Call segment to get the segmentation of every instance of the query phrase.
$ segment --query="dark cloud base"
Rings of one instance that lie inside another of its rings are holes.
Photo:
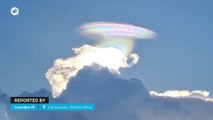
[[[50,92],[45,89],[41,89],[33,93],[25,92],[19,96],[49,96],[52,103],[93,103],[97,106],[95,111],[10,111],[8,107],[8,114],[11,120],[213,120],[213,115],[212,113],[213,109],[213,103],[190,98],[186,99],[176,99],[157,97],[151,97],[148,92],[146,88],[143,84],[141,80],[135,79],[128,80],[122,79],[117,76],[112,74],[106,69],[97,70],[97,69],[92,67],[88,67],[80,71],[78,75],[70,82],[67,89],[59,98],[53,99]],[[1,93],[0,95],[3,99],[3,102],[9,106],[8,102],[9,98],[6,94]]]

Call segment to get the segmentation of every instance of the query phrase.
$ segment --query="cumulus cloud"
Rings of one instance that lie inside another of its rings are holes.
[[[0,91],[0,119],[3,120],[9,120],[9,118],[8,118],[6,110],[5,111],[6,105],[10,104],[9,103],[9,99],[8,95]]]
[[[1,91],[0,92],[0,103],[8,103],[9,102],[9,98],[8,95]]]
[[[82,69],[86,66],[91,66],[96,65],[99,67],[104,67],[108,68],[110,72],[120,74],[119,69],[122,68],[126,68],[131,66],[137,63],[139,59],[138,55],[132,52],[134,45],[134,39],[149,39],[153,38],[156,34],[152,31],[144,28],[132,25],[116,23],[106,22],[95,22],[91,23],[88,23],[81,26],[79,30],[82,35],[88,36],[99,41],[94,45],[84,45],[78,48],[72,48],[76,56],[74,56],[64,59],[59,59],[55,60],[52,68],[48,69],[45,75],[51,85],[53,97],[59,97],[63,91],[67,88],[67,85],[72,78],[77,75],[78,71]]]
[[[68,84],[67,89],[60,96],[56,98],[52,98],[51,94],[52,93],[44,89],[42,89],[33,93],[24,93],[19,96],[50,96],[50,103],[94,103],[96,107],[95,111],[18,111],[14,112],[7,109],[8,117],[12,120],[53,120],[65,120],[69,119],[78,120],[144,120],[202,120],[212,120],[213,116],[212,112],[213,110],[213,103],[204,101],[200,99],[188,98],[176,98],[156,96],[151,96],[144,85],[142,81],[137,79],[123,79],[118,76],[111,73],[107,68],[103,68],[98,70],[93,67],[86,67],[80,71]],[[194,92],[197,94],[198,92]]]
[[[208,91],[196,90],[192,91],[184,90],[168,90],[162,93],[159,93],[155,91],[150,91],[150,95],[155,96],[165,97],[180,98],[195,98],[200,99],[205,101],[209,101],[213,102],[213,98],[211,97],[210,96],[210,92]]]
[[[77,74],[79,70],[83,69],[85,66],[89,66],[98,65],[98,67],[104,67],[108,68],[109,71],[116,74],[120,74],[119,69],[122,68],[126,68],[131,66],[137,63],[139,58],[140,57],[136,54],[130,54],[130,55],[129,59],[121,50],[111,47],[102,48],[96,47],[89,45],[83,45],[82,47],[78,48],[73,48],[73,52],[77,55],[66,59],[58,59],[54,61],[54,66],[48,70],[46,74],[45,75],[49,82],[52,87],[52,91],[53,97],[58,97],[66,88],[69,81],[72,78]],[[130,59],[130,63],[128,62]]]

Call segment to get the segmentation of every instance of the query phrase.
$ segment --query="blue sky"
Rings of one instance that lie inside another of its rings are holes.
[[[79,35],[76,29],[81,25],[88,22],[99,21],[105,21],[127,23],[145,27],[158,32],[157,38],[152,41],[137,40],[134,50],[141,58],[138,64],[131,68],[122,70],[122,76],[127,78],[134,77],[142,79],[147,88],[162,91],[169,89],[189,89],[187,90],[201,89],[213,91],[212,85],[213,83],[213,52],[212,42],[213,36],[213,32],[211,28],[213,28],[213,14],[211,14],[213,1],[209,0],[204,1],[198,0],[182,0],[176,1],[166,0],[162,1],[146,0],[129,0],[105,1],[101,0],[85,1],[72,1],[68,0],[60,1],[44,1],[40,0],[32,1],[14,1],[2,0],[0,3],[0,55],[1,61],[0,78],[1,82],[0,86],[0,90],[12,95],[18,94],[26,90],[33,91],[41,88],[45,88],[49,89],[49,85],[44,75],[46,71],[52,64],[55,59],[60,57],[65,58],[73,54],[70,48],[79,47],[85,44],[89,44],[92,42]],[[12,16],[9,11],[13,6],[17,6],[20,10],[20,16]]]

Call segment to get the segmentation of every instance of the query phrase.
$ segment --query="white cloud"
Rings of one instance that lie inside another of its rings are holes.
[[[133,48],[135,39],[151,39],[155,37],[156,33],[152,31],[145,28],[140,27],[126,24],[115,23],[105,22],[95,22],[91,23],[88,23],[81,26],[79,30],[83,35],[88,36],[94,39],[98,39],[97,43],[93,46],[89,45],[84,45],[78,48],[72,48],[76,56],[65,59],[58,59],[54,61],[53,67],[49,69],[45,75],[49,82],[52,88],[53,97],[58,97],[66,88],[68,83],[71,78],[77,75],[78,71],[82,69],[86,66],[90,66],[97,65],[100,67],[104,67],[108,68],[110,72],[120,74],[119,69],[124,68],[130,67],[138,62],[139,58],[137,54],[132,53]]]
[[[184,97],[171,99],[170,97],[153,97],[149,95],[149,93],[141,80],[137,79],[124,79],[119,76],[112,74],[111,75],[107,69],[92,69],[95,67],[87,67],[87,68],[78,73],[76,77],[72,78],[72,83],[68,85],[66,91],[64,91],[62,95],[57,98],[53,99],[48,91],[44,89],[30,93],[25,92],[20,95],[23,96],[49,96],[50,101],[60,103],[92,103],[96,105],[96,110],[91,112],[80,111],[72,112],[68,111],[60,112],[56,111],[42,112],[28,112],[24,111],[16,112],[9,110],[9,102],[5,104],[8,108],[7,111],[8,115],[11,120],[52,120],[67,120],[67,118],[74,120],[140,120],[212,120],[213,116],[212,112],[213,110],[213,102],[207,102],[203,100],[199,99],[195,100],[195,98],[186,98]],[[205,97],[210,96],[208,92],[199,91],[183,92],[186,93],[190,93],[197,96],[201,96]],[[7,99],[9,100],[9,96]]]
[[[168,90],[162,93],[159,93],[155,91],[151,91],[149,92],[151,96],[156,96],[165,97],[180,98],[194,98],[201,99],[201,100],[213,102],[213,98],[211,96],[210,98],[210,93],[209,91],[199,90],[190,91],[186,90]]]
[[[78,48],[73,48],[73,50],[76,55],[76,56],[65,59],[58,59],[54,61],[54,63],[53,67],[49,69],[45,75],[49,82],[52,88],[52,91],[53,97],[58,97],[66,88],[68,83],[71,78],[77,75],[78,71],[82,69],[86,66],[93,66],[94,64],[99,66],[100,67],[104,67],[108,68],[110,72],[118,74],[120,74],[119,69],[129,67],[137,63],[139,56],[136,54],[132,54],[128,57],[119,49],[111,47],[102,48],[96,47],[89,45],[84,45]],[[130,59],[131,60],[129,64],[128,63],[128,59]]]

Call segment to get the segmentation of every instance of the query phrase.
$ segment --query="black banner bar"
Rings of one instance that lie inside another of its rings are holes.
[[[22,103],[30,104],[28,103],[32,104],[47,103],[49,103],[49,97],[11,97],[10,101],[11,99],[11,103],[16,103],[16,104],[21,103],[24,104]]]

